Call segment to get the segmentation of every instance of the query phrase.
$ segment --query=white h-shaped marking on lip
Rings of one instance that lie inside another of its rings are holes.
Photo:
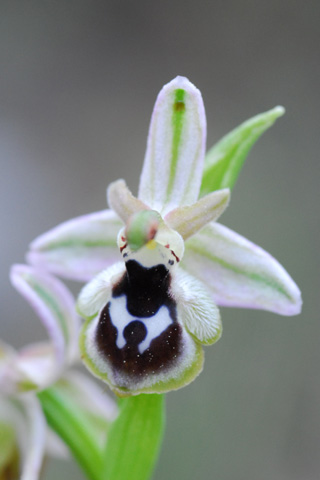
[[[153,339],[158,337],[172,322],[167,306],[162,306],[155,315],[148,317],[137,317],[133,316],[128,312],[126,304],[126,295],[121,296],[111,300],[109,310],[111,322],[117,329],[118,334],[117,336],[116,345],[120,350],[126,343],[123,333],[124,330],[127,325],[134,320],[142,321],[146,328],[147,334],[144,340],[140,343],[138,348],[141,355],[149,347]]]

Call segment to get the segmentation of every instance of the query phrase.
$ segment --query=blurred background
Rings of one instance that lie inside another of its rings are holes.
[[[162,86],[178,74],[187,76],[202,92],[207,112],[209,147],[222,136],[247,118],[282,103],[288,112],[261,138],[252,151],[233,193],[231,204],[221,221],[268,250],[283,264],[301,288],[304,300],[302,316],[289,318],[258,311],[222,309],[224,333],[217,345],[206,349],[205,371],[191,386],[167,396],[167,423],[166,438],[154,479],[273,480],[316,480],[320,478],[319,285],[319,127],[320,121],[319,2],[287,0],[252,1],[121,1],[49,0],[21,2],[2,0],[0,4],[0,136],[1,254],[1,337],[17,347],[43,338],[44,333],[30,308],[7,281],[11,263],[22,262],[29,242],[42,232],[71,217],[105,208],[105,187],[113,180],[124,176],[133,192],[137,191],[149,121],[156,95]],[[45,480],[83,477],[75,465],[49,462]],[[80,286],[72,285],[75,294]]]

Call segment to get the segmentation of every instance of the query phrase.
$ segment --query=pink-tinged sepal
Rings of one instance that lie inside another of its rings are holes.
[[[112,264],[119,254],[117,248],[116,242],[117,234],[122,225],[121,221],[113,211],[109,210],[103,211],[81,216],[65,222],[38,237],[31,243],[29,252],[27,255],[28,262],[38,267],[60,276],[80,281],[88,281],[95,275]]]
[[[200,279],[212,292],[215,302],[221,306],[241,307],[268,310],[283,315],[295,315],[300,313],[302,304],[300,291],[295,283],[282,266],[268,253],[245,238],[222,225],[217,223],[212,223],[206,227],[187,241],[183,264],[184,269]]]
[[[61,374],[65,367],[78,358],[78,351],[77,340],[79,332],[79,321],[74,306],[75,302],[72,295],[62,282],[49,274],[38,269],[24,265],[13,265],[10,274],[11,282],[32,307],[46,329],[49,337],[49,341],[30,345],[17,352],[6,346],[2,348],[2,358],[0,374],[0,386],[2,391],[12,392],[42,389],[54,382]]]

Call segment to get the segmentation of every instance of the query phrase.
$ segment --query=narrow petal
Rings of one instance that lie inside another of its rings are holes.
[[[125,223],[127,223],[130,217],[134,214],[141,211],[147,210],[150,208],[140,200],[133,196],[126,184],[124,180],[121,179],[110,184],[107,190],[107,200],[109,205],[117,214],[123,221]]]
[[[192,205],[179,207],[173,210],[166,215],[165,220],[171,228],[179,232],[179,233],[183,238],[185,240],[196,233],[207,224],[211,221],[216,220],[224,211],[228,205],[230,197],[230,189],[224,189],[222,190],[216,191],[202,198]]]
[[[269,310],[284,315],[294,315],[299,313],[301,309],[301,297],[299,289],[292,279],[284,269],[272,256],[262,249],[229,229],[217,223],[212,223],[187,241],[182,267],[204,282],[207,287],[211,289],[215,302],[222,306],[243,307]]]
[[[119,254],[116,243],[117,234],[122,225],[121,221],[112,210],[106,210],[75,218],[61,224],[35,239],[30,246],[30,251],[27,256],[28,262],[34,265],[42,267],[55,274],[78,281],[88,281],[95,275],[112,264],[119,258]]]
[[[16,432],[18,443],[22,458],[21,465],[20,480],[38,480],[42,468],[46,434],[46,423],[40,405],[35,397],[30,396],[12,399],[0,397],[0,417],[2,421],[5,421],[12,425]]]
[[[203,175],[201,187],[200,196],[205,195],[215,190],[233,187],[244,163],[251,149],[255,143],[264,132],[273,125],[277,118],[281,117],[285,111],[282,106],[278,106],[268,111],[257,115],[246,121],[226,135],[215,145],[208,151],[205,158]]]
[[[20,352],[17,361],[20,366],[20,370],[29,376],[29,380],[40,387],[44,387],[53,380],[55,376],[59,375],[60,371],[66,363],[73,360],[77,354],[77,342],[79,327],[79,321],[75,311],[75,302],[72,295],[62,282],[50,275],[32,267],[21,265],[14,265],[11,270],[10,275],[11,282],[32,307],[47,330],[51,344],[39,344],[28,347]]]
[[[177,303],[179,315],[187,330],[199,340],[202,344],[209,345],[213,344],[221,337],[222,329],[219,310],[213,301],[211,292],[206,289],[205,285],[194,277],[188,274],[181,269],[177,269],[172,279],[171,292]]]
[[[201,182],[205,150],[206,130],[206,120],[203,102],[200,91],[184,77],[179,76],[163,87],[159,94],[154,109],[150,126],[145,159],[141,177],[138,197],[163,215],[177,206],[192,204],[197,200]]]

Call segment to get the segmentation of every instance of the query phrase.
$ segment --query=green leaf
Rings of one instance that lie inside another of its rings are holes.
[[[109,432],[105,456],[105,473],[102,480],[122,480],[126,479],[135,480],[147,480],[150,476],[158,456],[164,429],[164,396],[157,394],[140,394],[142,395],[128,397],[122,400],[120,406],[120,413],[118,417],[112,425]]]
[[[258,139],[268,128],[272,126],[276,119],[284,114],[285,110],[282,106],[278,106],[268,111],[260,114],[246,121],[226,135],[215,145],[209,150],[206,156],[200,193],[200,197],[213,191],[224,188],[232,188],[235,183],[246,158],[251,148]]]
[[[84,471],[90,480],[100,480],[102,469],[102,453],[96,438],[96,430],[90,423],[87,416],[83,412],[74,402],[70,402],[69,398],[63,391],[57,387],[53,387],[39,393],[38,396],[49,425],[59,435],[69,448],[77,461]]]

